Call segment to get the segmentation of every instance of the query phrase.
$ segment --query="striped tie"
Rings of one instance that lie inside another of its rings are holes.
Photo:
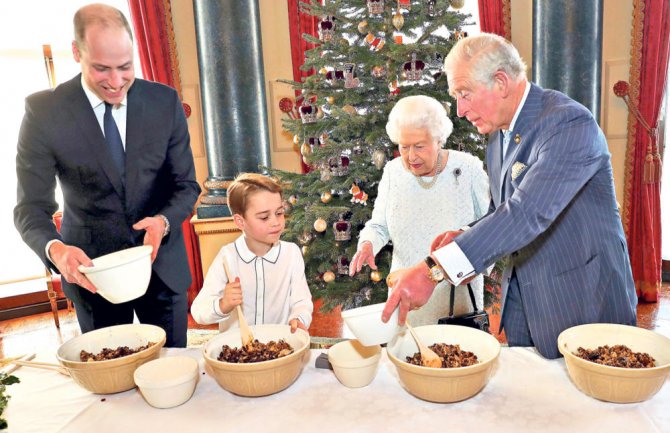
[[[106,102],[105,101],[104,126],[104,135],[114,162],[123,181],[125,181],[125,154],[121,137],[116,123],[112,115],[112,105]]]

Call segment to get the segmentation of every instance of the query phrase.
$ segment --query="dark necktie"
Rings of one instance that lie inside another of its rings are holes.
[[[112,115],[112,105],[105,102],[104,125],[104,135],[112,156],[113,161],[121,176],[122,180],[124,180],[125,170],[125,154],[121,137],[116,123]]]

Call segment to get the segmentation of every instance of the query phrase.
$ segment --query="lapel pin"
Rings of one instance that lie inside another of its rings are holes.
[[[514,137],[514,141],[516,144],[520,144],[521,140],[521,138],[520,134],[517,133]]]

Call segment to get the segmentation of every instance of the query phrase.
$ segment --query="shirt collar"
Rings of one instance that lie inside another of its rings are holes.
[[[97,108],[99,105],[105,102],[97,96],[94,92],[90,90],[85,81],[83,75],[81,77],[81,84],[87,98],[93,109]],[[127,106],[127,94],[126,94],[120,105]]]
[[[257,257],[248,247],[244,235],[240,235],[234,243],[237,252],[240,257],[245,263],[249,263]],[[278,259],[281,247],[281,242],[277,242],[265,255],[260,258],[272,263],[275,263]]]
[[[508,130],[507,131],[513,131],[517,120],[520,113],[524,105],[530,90],[531,86],[529,82],[525,80],[525,87],[523,96],[517,108],[514,116]],[[504,134],[505,131],[506,130],[502,130]]]

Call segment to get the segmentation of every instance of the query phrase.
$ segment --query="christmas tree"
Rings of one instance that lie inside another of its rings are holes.
[[[442,70],[444,58],[457,39],[468,35],[462,29],[470,17],[457,12],[463,5],[463,0],[367,0],[326,0],[325,4],[313,0],[301,4],[301,11],[321,18],[318,38],[304,33],[303,38],[317,46],[307,52],[303,70],[317,71],[302,82],[288,81],[300,95],[295,101],[282,101],[282,110],[288,114],[283,127],[294,135],[294,140],[311,171],[305,174],[269,170],[285,187],[287,227],[284,239],[302,245],[308,283],[314,297],[322,300],[325,310],[340,304],[345,308],[386,301],[388,291],[385,280],[390,268],[392,245],[387,246],[376,256],[377,272],[367,268],[353,277],[348,276],[349,259],[356,253],[358,234],[371,215],[379,180],[386,162],[393,157],[397,147],[388,138],[385,129],[388,114],[399,97],[419,94],[428,95],[444,103],[455,128],[447,143],[447,147],[465,151],[483,158],[484,140],[469,123],[455,115],[455,102],[448,94],[447,80]]]

